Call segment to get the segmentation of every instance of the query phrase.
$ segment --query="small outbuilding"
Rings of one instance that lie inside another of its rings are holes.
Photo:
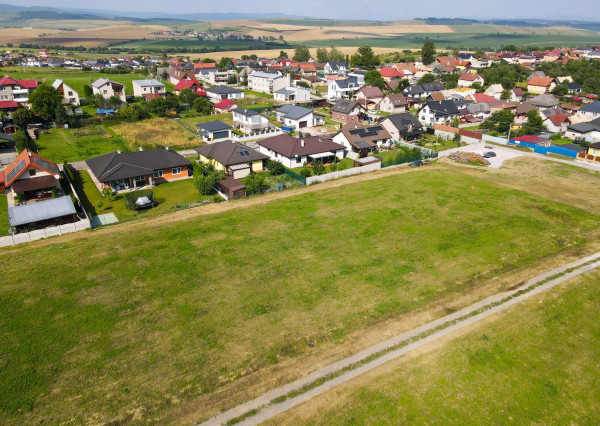
[[[218,184],[222,191],[231,199],[237,199],[246,197],[246,188],[244,184],[237,180],[231,177],[228,178],[220,181],[219,180]]]

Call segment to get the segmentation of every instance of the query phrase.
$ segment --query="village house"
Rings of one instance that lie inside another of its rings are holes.
[[[36,80],[15,80],[7,76],[0,78],[0,101],[13,101],[23,105],[28,103],[29,96],[37,86],[38,84]]]
[[[207,143],[213,143],[224,140],[232,138],[232,127],[220,121],[209,121],[211,122],[200,123],[196,124],[199,133],[202,140]]]
[[[591,162],[600,164],[600,143],[593,143],[579,153],[577,158],[583,160]]]
[[[423,127],[422,123],[415,117],[406,111],[405,113],[391,115],[385,118],[380,121],[382,125],[388,132],[393,140],[402,141],[410,141],[419,139],[426,131]]]
[[[405,112],[408,106],[408,101],[404,95],[400,93],[390,93],[383,98],[379,104],[380,111],[392,114],[395,114]]]
[[[239,99],[244,98],[244,91],[228,86],[224,85],[210,87],[205,89],[206,95],[212,102],[216,103],[221,101],[225,99]]]
[[[220,114],[230,112],[238,107],[238,104],[234,101],[229,99],[225,99],[213,105],[213,110]]]
[[[543,123],[545,125],[549,132],[554,133],[563,133],[567,130],[567,126],[571,123],[570,122],[568,115],[563,113],[551,115],[546,118]]]
[[[600,118],[599,118],[589,122],[582,122],[568,125],[564,136],[570,139],[577,141],[596,142],[600,142]],[[597,161],[596,159],[593,160]]]
[[[468,73],[462,73],[458,79],[457,87],[470,87],[474,84],[478,84],[483,87],[485,81],[484,80],[482,76],[478,74]]]
[[[501,100],[502,94],[504,90],[502,85],[500,84],[491,84],[484,92],[485,94],[494,98],[497,100]]]
[[[308,89],[297,86],[288,86],[274,92],[274,100],[282,102],[296,102],[309,101],[311,98],[311,94]]]
[[[286,134],[276,136],[258,141],[259,151],[272,159],[281,163],[286,167],[291,168],[300,167],[306,164],[310,164],[316,161],[323,163],[333,162],[336,158],[339,160],[344,159],[346,150],[344,146],[324,137],[318,136],[302,137],[296,138]]]
[[[432,93],[447,90],[441,83],[437,82],[431,83],[425,83],[420,85],[410,86],[404,89],[404,93],[407,98],[426,98],[432,94]]]
[[[359,154],[360,158],[366,156],[375,149],[388,148],[391,146],[392,142],[391,136],[385,128],[379,124],[365,126],[357,124],[346,124],[340,131],[333,136],[333,141],[342,145],[348,150]]]
[[[425,106],[419,111],[419,120],[426,125],[441,124],[449,124],[452,120],[458,116],[458,110],[455,103],[449,100],[439,101],[441,102],[430,101],[426,102]]]
[[[198,154],[200,162],[207,164],[212,164],[216,170],[221,170],[227,175],[237,179],[242,179],[252,173],[264,172],[265,161],[269,158],[265,155],[240,143],[228,140],[195,148],[195,150]]]
[[[331,112],[332,114],[331,119],[338,122],[342,123],[357,122],[361,121],[364,117],[366,112],[365,108],[356,101],[340,100],[335,105],[331,107]]]
[[[345,75],[348,71],[348,67],[346,63],[344,62],[327,62],[324,67],[324,71],[325,75]]]
[[[553,91],[556,86],[555,79],[550,77],[541,77],[533,76],[527,83],[527,91],[534,94],[542,94]]]
[[[109,99],[114,96],[118,97],[124,104],[126,102],[125,85],[120,83],[109,80],[110,79],[101,78],[91,83],[92,90],[94,95],[99,94],[105,99]]]
[[[273,95],[276,92],[281,89],[291,86],[291,80],[290,75],[283,75],[280,73],[269,73],[258,71],[254,71],[248,75],[248,89],[254,91],[260,92]]]
[[[522,102],[524,98],[524,93],[523,89],[519,88],[515,88],[510,91],[510,100],[514,102]]]
[[[383,98],[383,94],[378,87],[361,87],[356,94],[356,100],[367,109],[372,110],[376,108]]]
[[[245,134],[253,134],[262,131],[271,127],[268,118],[262,115],[256,111],[238,107],[232,110],[234,128],[241,131]]]
[[[304,128],[308,128],[325,124],[324,116],[316,113],[310,109],[289,104],[279,107],[276,111],[277,121],[283,123],[285,126],[293,128],[297,130]]]
[[[175,85],[174,88],[176,95],[180,95],[183,90],[188,89],[197,94],[201,96],[205,96],[206,92],[203,87],[198,80],[194,79],[184,79]]]
[[[147,95],[157,95],[164,96],[166,92],[164,84],[154,79],[147,79],[143,80],[132,80],[133,89],[134,97],[143,97]]]
[[[122,153],[118,151],[92,158],[85,161],[92,175],[102,188],[110,188],[115,192],[132,190],[161,183],[188,178],[190,162],[175,151],[164,149],[153,149],[153,150]]]
[[[335,100],[352,97],[354,93],[360,89],[360,86],[356,77],[345,77],[347,78],[333,79],[328,79],[328,99]]]
[[[585,105],[578,110],[576,115],[580,117],[587,121],[591,121],[600,118],[600,100],[592,103]]]
[[[76,106],[80,105],[80,98],[78,92],[73,89],[65,83],[60,79],[56,79],[52,85],[52,87],[56,90],[61,94],[63,99],[62,103]]]

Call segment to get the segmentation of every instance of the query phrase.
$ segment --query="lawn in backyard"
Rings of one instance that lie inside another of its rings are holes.
[[[109,132],[107,128],[101,125],[95,125],[77,129],[54,128],[40,134],[39,138],[36,142],[40,155],[57,163],[80,161],[85,160],[100,155],[119,150],[125,151],[129,150],[127,141],[121,137],[115,136]]]
[[[8,210],[7,195],[3,194],[0,194],[0,236],[5,236],[9,235],[8,229],[10,229],[10,225],[8,215]]]
[[[597,384],[597,372],[600,358],[600,324],[597,320],[600,314],[600,271],[572,280],[570,284],[523,303],[502,314],[497,320],[412,360],[396,360],[366,376],[360,377],[271,420],[268,424],[320,424],[335,425],[358,424],[594,424],[600,423],[600,388]]]
[[[72,70],[61,68],[27,68],[25,72],[19,67],[7,67],[2,69],[2,73],[8,75],[14,79],[34,79],[51,85],[57,79],[62,79],[65,83],[78,92],[80,96],[84,96],[84,86],[89,85],[91,79],[96,80],[102,78],[109,79],[124,84],[126,93],[133,95],[133,89],[132,80],[142,80],[147,78],[145,75],[136,73],[116,74],[110,74],[93,71]]]
[[[150,209],[138,211],[127,209],[124,194],[117,194],[109,198],[101,194],[87,171],[76,172],[76,179],[73,186],[80,197],[83,207],[92,216],[109,213],[114,213],[121,222],[125,222],[174,212],[183,208],[187,208],[191,205],[198,206],[220,201],[218,196],[202,196],[194,186],[194,179],[187,179],[160,184],[153,188],[154,198],[158,205]]]
[[[101,423],[128,418],[134,411],[142,423],[164,423],[192,403],[207,402],[194,419],[201,420],[223,406],[228,394],[215,393],[227,384],[245,389],[238,379],[293,358],[318,352],[384,320],[418,309],[428,309],[442,298],[466,294],[499,275],[525,269],[566,248],[581,248],[597,235],[598,211],[591,194],[598,189],[598,177],[587,173],[577,182],[578,194],[569,193],[569,205],[550,201],[562,183],[579,178],[575,171],[569,171],[571,180],[547,175],[540,184],[553,184],[554,191],[541,190],[538,196],[493,183],[494,175],[445,165],[320,190],[178,222],[127,225],[48,245],[4,249],[3,263],[10,266],[11,279],[0,284],[0,361],[0,414],[5,424],[49,422]],[[157,186],[156,195],[174,204],[173,189],[192,184],[190,180]],[[181,191],[197,200],[189,186]],[[527,182],[527,189],[535,188],[535,178]],[[111,210],[123,215],[123,210],[116,206]]]

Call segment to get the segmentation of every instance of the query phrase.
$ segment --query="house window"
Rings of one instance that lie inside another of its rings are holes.
[[[155,170],[153,174],[154,178],[162,178],[163,176],[163,171],[161,170],[157,170],[156,172]]]
[[[181,167],[175,167],[177,168],[172,168],[172,174],[175,175],[181,174]]]

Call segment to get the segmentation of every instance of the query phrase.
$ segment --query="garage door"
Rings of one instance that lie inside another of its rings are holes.
[[[307,121],[301,121],[300,123],[299,121],[299,126],[300,128],[304,128],[307,127]]]
[[[213,135],[213,136],[215,140],[224,138],[228,138],[229,136],[229,131],[222,131],[220,132],[215,132]]]

